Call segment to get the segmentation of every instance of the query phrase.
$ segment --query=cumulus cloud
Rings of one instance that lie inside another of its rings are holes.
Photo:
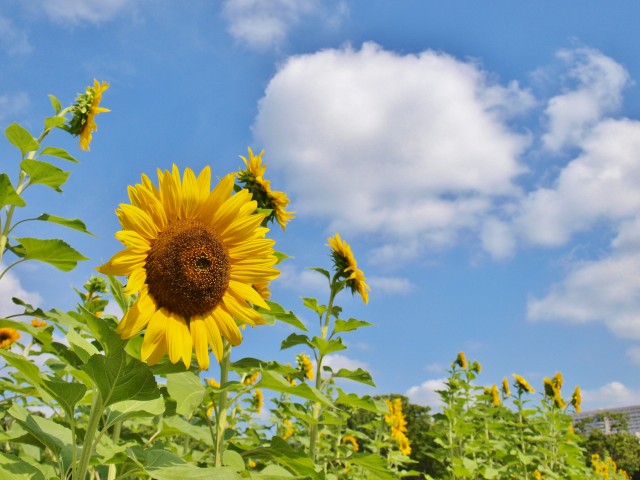
[[[36,292],[32,292],[25,289],[18,278],[12,271],[8,271],[0,281],[0,318],[22,312],[23,308],[14,304],[11,300],[12,297],[16,297],[35,306],[42,302],[41,296]],[[0,270],[5,268],[0,265]]]
[[[613,112],[620,106],[622,98],[622,89],[629,84],[629,76],[626,70],[619,64],[595,49],[582,48],[571,50],[561,50],[557,56],[570,67],[568,78],[578,85],[568,91],[554,97],[549,100],[545,113],[548,121],[548,131],[542,138],[544,145],[551,150],[559,150],[566,146],[579,144],[586,131],[606,114]]]
[[[415,286],[409,279],[396,277],[387,277],[373,276],[367,279],[367,282],[376,293],[399,294],[406,294],[414,290]]]
[[[497,199],[520,195],[515,180],[525,169],[519,160],[530,138],[509,128],[507,118],[518,110],[525,110],[533,104],[531,95],[514,83],[504,86],[495,83],[477,64],[464,62],[442,53],[426,51],[416,55],[399,55],[367,42],[360,50],[344,47],[290,58],[270,82],[261,101],[254,127],[255,135],[273,158],[272,164],[283,169],[299,213],[330,219],[330,230],[364,234],[378,234],[383,242],[375,256],[381,261],[399,250],[409,257],[422,249],[424,244],[441,245],[450,243],[461,230],[479,228]]]
[[[350,358],[344,355],[338,354],[329,354],[324,359],[323,365],[331,367],[334,372],[336,372],[342,368],[350,370],[355,370],[361,368],[365,370],[370,369],[367,363],[359,360]]]
[[[438,409],[443,406],[443,404],[439,396],[436,392],[438,390],[444,390],[446,387],[445,383],[446,379],[442,378],[440,379],[427,380],[418,386],[413,386],[408,389],[405,394],[409,399],[411,403],[419,405],[428,406],[434,409]]]
[[[279,265],[280,275],[274,285],[279,285],[295,291],[308,293],[313,292],[317,293],[326,292],[328,285],[328,281],[322,274],[308,269],[300,269],[293,265],[289,264]]]
[[[234,38],[250,47],[260,49],[273,48],[283,43],[292,28],[299,24],[304,18],[312,15],[317,16],[330,25],[335,25],[339,23],[341,18],[347,14],[348,10],[344,1],[330,2],[330,7],[317,0],[225,0],[223,7],[223,13],[229,24],[229,32]]]
[[[16,27],[10,20],[3,16],[0,16],[0,47],[10,55],[22,55],[30,53],[32,50],[27,34],[23,30]]]
[[[594,390],[582,390],[583,406],[583,410],[593,410],[597,409],[623,407],[640,404],[640,390],[630,389],[620,382],[614,381]]]
[[[134,2],[126,0],[42,0],[41,4],[43,11],[51,18],[55,21],[66,24],[75,25],[87,22],[97,24],[114,19],[119,14],[124,10],[131,7]]]

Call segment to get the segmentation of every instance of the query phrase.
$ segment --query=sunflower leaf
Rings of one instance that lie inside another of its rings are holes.
[[[7,453],[0,452],[0,471],[3,471],[3,480],[22,480],[26,479],[33,480],[45,480],[44,474],[34,466],[17,457]]]
[[[293,386],[282,376],[270,371],[262,372],[261,378],[256,387],[269,389],[281,393],[287,393],[309,400],[319,402],[327,406],[332,406],[332,401],[321,392],[319,390],[304,383]]]
[[[363,454],[355,453],[348,458],[350,462],[360,467],[371,474],[371,478],[374,478],[382,480],[393,480],[397,478],[397,475],[389,469],[388,462],[383,456],[374,454]]]
[[[65,150],[61,148],[53,147],[47,147],[43,148],[39,155],[40,156],[51,156],[63,159],[69,161],[73,163],[79,163],[79,161]]]
[[[267,305],[271,308],[269,310],[258,307],[257,310],[269,324],[273,324],[277,320],[295,327],[303,331],[307,331],[306,327],[291,310],[287,311],[280,305],[274,302],[266,301]]]
[[[304,345],[313,346],[308,336],[294,333],[291,333],[286,339],[282,341],[281,346],[281,350],[283,350],[294,346],[304,344]]]
[[[56,378],[50,378],[52,379],[43,380],[49,393],[54,397],[69,416],[72,417],[74,413],[74,407],[83,397],[87,390],[86,386],[80,383],[63,381]]]
[[[347,348],[342,342],[342,340],[340,337],[333,339],[328,340],[315,336],[314,336],[311,342],[311,346],[316,347],[321,355],[323,356],[339,351],[343,350]]]
[[[165,411],[165,401],[161,398],[155,398],[157,399],[143,401],[137,400],[125,400],[112,405],[106,419],[105,426],[107,428],[117,422],[132,418],[147,417],[152,417],[162,415]]]
[[[376,386],[374,382],[370,373],[360,367],[355,370],[350,370],[342,368],[337,372],[332,374],[335,377],[346,378],[355,381],[374,387]]]
[[[84,222],[79,219],[69,219],[44,213],[37,217],[32,220],[46,221],[60,225],[91,235],[94,235],[89,231],[87,230]]]
[[[71,172],[66,172],[50,163],[37,160],[26,159],[21,162],[20,166],[29,176],[29,184],[40,184],[48,186],[59,192],[63,191],[60,188],[67,180]]]
[[[29,152],[37,150],[40,146],[36,139],[23,127],[16,123],[13,123],[5,129],[5,134],[10,143],[17,147],[21,152],[23,156]]]
[[[98,317],[84,308],[80,307],[81,312],[86,323],[94,337],[102,346],[107,355],[113,355],[124,348],[125,341],[116,333],[114,329],[109,327],[109,320]]]
[[[317,299],[313,298],[309,298],[305,297],[306,298],[302,298],[302,299],[304,306],[314,311],[318,314],[320,318],[328,308],[324,305],[319,305]]]
[[[316,479],[325,478],[321,474],[315,471],[315,467],[313,461],[300,449],[295,449],[285,441],[276,436],[272,439],[269,447],[262,447],[254,449],[251,454],[252,458],[275,461],[275,462],[299,475],[309,479]]]
[[[341,389],[337,387],[338,397],[335,402],[336,404],[350,406],[354,408],[359,408],[379,414],[390,414],[389,408],[383,400],[373,398],[367,395],[363,396],[359,396],[354,393],[347,394]]]
[[[62,108],[61,102],[54,95],[50,94],[48,96],[50,100],[52,107],[53,107],[56,114],[60,112]]]
[[[78,261],[84,261],[88,259],[62,240],[54,239],[16,238],[17,242],[21,243],[12,249],[15,254],[26,260],[38,260],[49,264],[63,271],[69,271],[75,268]]]
[[[177,402],[176,412],[180,415],[190,416],[201,404],[205,394],[205,388],[199,376],[191,372],[185,372],[167,375],[167,389],[172,398]]]
[[[45,129],[51,129],[57,127],[62,127],[64,126],[66,121],[64,117],[54,116],[53,117],[49,117],[45,118]]]
[[[334,333],[346,332],[351,331],[358,329],[362,327],[372,326],[374,324],[352,318],[348,320],[336,320],[334,329]]]
[[[325,269],[320,268],[316,267],[309,267],[309,270],[315,271],[322,274],[324,276],[330,281],[331,279],[330,272]]]
[[[26,206],[24,199],[17,194],[7,174],[3,172],[0,176],[0,208],[9,205],[20,207]]]

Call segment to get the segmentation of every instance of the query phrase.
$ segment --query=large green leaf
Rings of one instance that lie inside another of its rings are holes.
[[[157,480],[183,480],[187,479],[218,480],[239,480],[243,478],[231,468],[227,467],[215,468],[200,468],[192,464],[187,464],[184,460],[169,452],[157,449],[145,451],[145,457],[144,464],[140,466],[153,478]]]
[[[110,356],[115,354],[124,348],[126,341],[121,338],[110,325],[110,321],[106,319],[98,317],[85,309],[81,307],[81,312],[82,316],[94,337],[102,346],[107,355]]]
[[[251,454],[252,458],[259,458],[267,460],[272,460],[296,474],[305,476],[305,478],[314,479],[320,479],[324,477],[316,472],[314,463],[304,451],[295,449],[279,437],[275,436],[272,440],[270,446],[254,449]]]
[[[106,425],[108,427],[119,421],[123,421],[131,418],[150,417],[158,416],[163,414],[165,410],[165,401],[161,398],[156,398],[156,399],[144,401],[134,400],[125,400],[112,405],[107,416]]]
[[[0,176],[0,208],[1,208],[7,205],[22,207],[26,206],[24,199],[17,194],[7,174],[3,172]]]
[[[63,271],[70,271],[76,267],[78,261],[89,260],[62,240],[54,239],[16,238],[20,245],[14,247],[13,251],[22,258],[41,261],[49,264]]]
[[[45,221],[56,224],[60,225],[92,235],[94,235],[86,229],[85,223],[79,219],[69,219],[44,213],[33,220]]]
[[[62,110],[62,106],[59,100],[54,95],[50,94],[48,96],[50,100],[51,104],[54,109],[55,113],[57,114]]]
[[[174,436],[187,435],[200,442],[207,444],[212,444],[211,432],[208,428],[202,425],[195,425],[190,423],[182,417],[177,415],[163,417],[162,421],[163,425],[162,432],[162,436]]]
[[[205,394],[205,388],[200,377],[191,372],[183,372],[167,375],[167,389],[170,395],[177,403],[176,413],[190,417],[201,404]]]
[[[39,155],[42,156],[51,156],[59,158],[75,163],[80,163],[65,150],[60,148],[52,147],[46,147],[42,149]]]
[[[389,470],[388,464],[385,458],[381,455],[369,454],[355,454],[349,457],[349,461],[354,464],[359,466],[373,475],[369,478],[374,478],[382,480],[394,480],[398,477],[393,472]]]
[[[60,187],[66,182],[71,172],[65,172],[51,163],[30,159],[26,159],[21,162],[20,166],[29,176],[29,184],[40,184],[48,186],[58,191],[61,191]]]
[[[20,150],[23,156],[29,152],[37,150],[39,148],[39,144],[35,138],[23,127],[16,123],[13,123],[7,127],[5,131],[6,136],[9,141]]]
[[[37,365],[36,365],[21,355],[16,354],[10,351],[4,349],[0,349],[0,355],[4,358],[6,362],[20,372],[24,377],[27,380],[33,385],[43,387],[45,377],[44,377]]]
[[[100,392],[104,407],[126,400],[151,400],[159,397],[160,393],[153,375],[147,365],[136,359],[127,356],[123,350],[117,354],[109,357],[98,354],[92,356],[83,369],[95,382]]]
[[[337,404],[349,406],[355,408],[359,408],[379,414],[389,414],[389,408],[383,400],[378,399],[374,399],[369,396],[363,396],[361,397],[353,393],[347,394],[339,388],[337,388],[338,393],[338,397],[335,402]]]
[[[270,309],[258,308],[258,311],[269,324],[273,324],[276,320],[293,326],[303,331],[307,331],[306,327],[296,316],[292,311],[287,311],[280,305],[274,302],[266,301]]]
[[[375,387],[376,386],[372,379],[372,377],[369,372],[361,368],[354,370],[349,370],[342,367],[337,373],[333,373],[333,376],[336,377],[345,378]]]
[[[83,337],[74,329],[70,329],[67,334],[66,337],[70,345],[71,350],[81,359],[83,363],[87,363],[92,356],[99,353],[99,352],[95,345]]]
[[[368,322],[355,319],[352,318],[348,320],[336,320],[334,328],[334,333],[346,332],[355,330],[362,327],[372,326],[373,324]]]
[[[321,355],[324,356],[338,351],[345,350],[347,347],[342,343],[342,339],[340,337],[333,339],[327,340],[320,337],[314,336],[311,342],[311,345],[316,347]]]
[[[260,380],[256,386],[283,393],[286,393],[310,400],[319,402],[327,406],[332,406],[332,401],[321,392],[319,390],[304,383],[296,385],[292,385],[284,378],[282,376],[270,371],[263,371]]]
[[[43,380],[47,389],[58,402],[69,416],[71,418],[74,414],[74,407],[84,396],[87,390],[86,386],[80,383],[63,381],[56,378]]]
[[[282,341],[280,348],[283,350],[297,345],[302,345],[300,344],[311,346],[311,342],[307,335],[292,333],[286,339]]]
[[[45,129],[51,129],[57,127],[59,128],[65,125],[66,121],[64,117],[56,116],[52,117],[46,117],[44,122],[45,124]]]
[[[45,480],[43,473],[34,466],[24,461],[17,457],[7,453],[0,452],[0,471],[2,474],[2,480]]]

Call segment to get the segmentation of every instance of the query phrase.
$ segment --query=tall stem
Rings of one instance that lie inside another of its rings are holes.
[[[112,437],[114,445],[118,445],[120,438],[122,422],[116,422],[113,428],[113,435]],[[109,466],[107,480],[115,480],[117,475],[117,464],[110,464]]]
[[[94,446],[94,441],[100,418],[103,412],[103,404],[101,396],[98,390],[94,386],[92,405],[89,417],[87,429],[83,445],[80,461],[76,472],[77,476],[73,480],[85,480],[89,462]]]
[[[222,390],[219,395],[216,423],[215,465],[217,467],[222,467],[222,457],[224,450],[224,435],[227,425],[227,390]],[[223,338],[223,357],[220,366],[221,370],[220,377],[220,384],[223,388],[226,382],[227,384],[230,362],[231,345]]]

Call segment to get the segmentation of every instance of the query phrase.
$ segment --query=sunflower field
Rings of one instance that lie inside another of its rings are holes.
[[[326,299],[302,298],[303,307],[318,320],[314,329],[304,325],[293,311],[271,299],[270,289],[287,257],[269,236],[270,228],[283,228],[294,218],[286,193],[272,189],[262,157],[249,149],[238,170],[214,180],[210,166],[198,172],[177,165],[151,176],[141,172],[140,183],[127,187],[129,202],[121,204],[115,212],[121,227],[114,235],[123,245],[83,284],[75,310],[43,309],[13,297],[22,312],[0,320],[0,479],[116,480],[123,479],[378,479],[413,478],[436,479],[630,479],[607,454],[587,456],[582,437],[573,430],[571,414],[580,410],[580,388],[563,397],[563,376],[558,372],[535,388],[517,374],[498,385],[480,385],[481,364],[459,353],[452,362],[445,388],[439,392],[443,407],[439,413],[412,415],[413,407],[401,396],[371,397],[344,390],[345,380],[375,387],[371,374],[360,368],[335,370],[325,363],[327,355],[347,349],[346,340],[372,324],[349,316],[339,304],[342,295],[351,294],[368,303],[370,289],[349,244],[337,233],[327,240],[330,264],[310,269],[326,282]],[[27,204],[24,194],[29,188],[51,188],[59,192],[71,173],[60,167],[78,162],[69,151],[49,145],[49,134],[63,132],[78,137],[80,149],[89,150],[98,115],[110,111],[101,105],[108,83],[95,81],[67,108],[50,95],[53,111],[38,136],[15,122],[4,129],[7,142],[16,147],[16,161],[0,178],[0,277],[25,262],[44,262],[66,273],[88,259],[64,240],[21,236],[24,222],[43,222],[89,234],[84,222],[47,213],[33,216],[42,206]],[[234,348],[241,343],[247,327],[267,328],[279,321],[295,329],[275,348],[291,351],[291,363],[235,355]],[[118,306],[120,315],[105,314],[109,302]]]

